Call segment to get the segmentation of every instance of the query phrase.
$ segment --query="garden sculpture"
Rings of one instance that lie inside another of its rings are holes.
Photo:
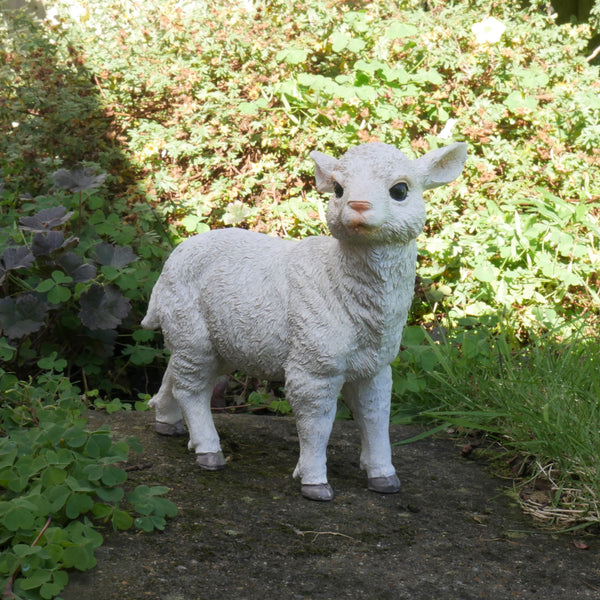
[[[390,457],[389,422],[392,380],[390,364],[397,354],[413,295],[417,254],[416,241],[427,219],[422,191],[451,182],[460,175],[466,158],[466,143],[455,143],[412,160],[394,147],[383,143],[370,143],[351,148],[339,160],[316,151],[310,154],[315,163],[317,190],[332,194],[327,208],[327,223],[332,236],[313,236],[296,242],[232,227],[196,235],[181,243],[168,259],[153,290],[142,326],[162,329],[171,356],[159,390],[150,403],[156,410],[156,431],[171,435],[189,432],[189,448],[195,451],[199,467],[216,471],[226,465],[211,414],[211,394],[218,377],[235,369],[270,381],[285,381],[285,392],[296,419],[300,450],[299,459],[293,475],[301,479],[301,493],[309,499],[324,501],[334,498],[326,470],[326,450],[340,393],[359,426],[361,441],[360,467],[367,471],[368,489],[381,493],[396,493],[401,486]]]

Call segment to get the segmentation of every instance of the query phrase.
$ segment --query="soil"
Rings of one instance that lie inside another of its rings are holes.
[[[179,506],[179,515],[168,521],[165,531],[153,533],[105,532],[105,543],[97,552],[97,568],[85,573],[73,573],[62,599],[127,600],[319,599],[472,600],[517,598],[559,600],[600,597],[600,539],[580,533],[554,534],[538,529],[511,496],[512,483],[491,476],[483,461],[464,458],[452,440],[440,437],[394,447],[395,463],[403,485],[400,494],[380,495],[366,490],[366,478],[358,464],[359,441],[355,425],[349,421],[336,422],[330,442],[328,457],[330,481],[337,495],[330,503],[313,502],[300,497],[298,483],[291,478],[298,451],[298,442],[292,418],[246,415],[215,415],[228,465],[223,472],[210,473],[196,467],[185,438],[166,438],[154,434],[152,413],[120,412],[112,415],[92,413],[89,420],[93,429],[109,424],[117,438],[136,436],[144,447],[143,455],[133,455],[129,462],[142,468],[130,472],[131,484],[166,485],[171,489],[168,497]],[[415,428],[392,426],[393,442],[413,437]]]

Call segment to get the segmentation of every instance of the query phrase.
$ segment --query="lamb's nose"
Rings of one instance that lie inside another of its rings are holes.
[[[371,203],[364,201],[351,201],[347,203],[352,209],[356,211],[361,213],[368,210],[372,208],[372,207]]]

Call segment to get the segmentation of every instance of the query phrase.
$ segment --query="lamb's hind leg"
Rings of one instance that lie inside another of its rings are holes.
[[[373,491],[381,493],[397,493],[400,488],[400,482],[391,461],[391,449],[389,437],[389,424],[391,389],[392,385],[391,369],[388,367],[371,379],[347,383],[342,390],[343,399],[352,411],[361,433],[361,452],[360,461],[361,467],[367,470],[368,482],[368,488]]]
[[[186,431],[181,410],[173,394],[173,383],[171,362],[170,361],[166,369],[159,391],[150,401],[148,405],[155,408],[156,432],[162,435],[173,436],[184,435]]]
[[[190,436],[188,447],[196,453],[196,463],[205,470],[219,470],[225,468],[225,460],[221,449],[219,437],[214,424],[211,412],[210,403],[212,392],[217,379],[216,368],[214,361],[204,356],[200,358],[190,358],[184,353],[175,352],[171,358],[172,372],[172,390],[186,422]]]

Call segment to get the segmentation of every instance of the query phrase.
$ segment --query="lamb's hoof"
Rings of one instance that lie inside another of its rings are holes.
[[[211,471],[216,471],[224,469],[226,465],[226,462],[223,454],[220,450],[219,452],[215,452],[201,453],[196,454],[196,461],[199,466],[203,469]]]
[[[334,497],[334,493],[332,487],[327,483],[323,484],[303,484],[301,487],[301,493],[305,498],[316,501],[331,501]]]
[[[166,436],[181,436],[186,434],[186,428],[183,420],[180,420],[173,424],[164,422],[156,421],[155,427],[158,434]]]
[[[391,476],[376,477],[368,479],[368,489],[375,492],[383,494],[389,494],[398,493],[400,489],[400,481],[397,475],[395,474]]]

